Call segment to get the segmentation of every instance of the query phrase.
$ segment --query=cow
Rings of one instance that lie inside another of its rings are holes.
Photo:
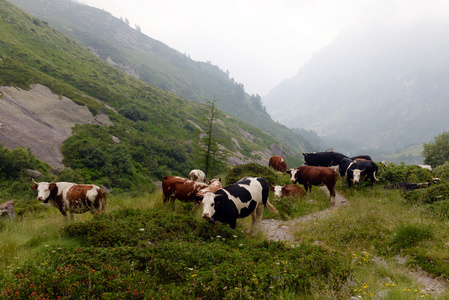
[[[357,161],[356,159],[348,158],[343,158],[338,165],[338,169],[337,167],[338,172],[343,180],[346,175],[348,168]]]
[[[347,157],[346,155],[336,152],[330,151],[328,152],[321,152],[303,153],[305,164],[309,166],[320,166],[324,167],[337,166],[341,160],[342,159]]]
[[[287,170],[287,165],[285,159],[281,156],[272,156],[269,161],[269,162],[268,166],[273,168],[275,170],[283,173],[284,172]]]
[[[200,190],[209,187],[206,183],[194,181],[186,178],[175,176],[164,176],[162,180],[163,202],[165,208],[170,200],[173,204],[173,208],[175,205],[175,200],[177,199],[181,201],[186,203],[191,202],[196,202],[195,198],[197,194]]]
[[[346,172],[347,181],[350,188],[352,183],[355,185],[360,183],[361,179],[366,176],[370,179],[370,185],[373,186],[374,182],[380,181],[376,178],[376,174],[378,170],[378,167],[376,163],[370,160],[365,161],[357,161],[349,166]]]
[[[190,180],[200,182],[206,183],[206,177],[204,172],[198,169],[193,169],[195,170],[191,170],[188,177],[189,177]]]
[[[98,214],[104,212],[106,204],[106,194],[104,190],[93,184],[78,184],[66,182],[55,182],[55,179],[51,182],[41,182],[37,183],[33,178],[34,183],[31,188],[38,192],[37,200],[45,203],[49,202],[53,206],[59,209],[63,216],[67,219],[67,212],[69,212],[71,220],[74,220],[74,214],[81,214],[89,211],[93,214]]]
[[[274,196],[278,198],[285,196],[288,197],[298,197],[303,196],[306,194],[304,190],[298,186],[294,184],[293,184],[282,186],[278,185],[270,187],[270,190],[274,192]]]
[[[205,193],[202,203],[203,208],[202,217],[212,223],[217,223],[228,224],[232,229],[236,229],[236,223],[237,219],[244,218],[251,215],[252,219],[251,225],[249,233],[253,233],[254,227],[258,225],[262,217],[264,207],[267,205],[274,213],[279,213],[268,200],[269,191],[269,187],[265,179],[261,177],[245,177],[235,183],[220,189],[213,193]]]
[[[358,155],[350,158],[353,160],[372,160],[370,156],[368,155]]]
[[[205,194],[209,192],[213,193],[217,191],[218,189],[222,188],[221,178],[217,179],[212,179],[207,187],[199,190],[195,197],[195,201],[198,203],[201,203],[203,199]]]
[[[306,193],[310,190],[311,191],[313,185],[318,186],[322,185],[326,185],[330,195],[331,204],[334,204],[335,192],[335,185],[337,181],[338,176],[337,172],[332,169],[328,167],[313,166],[309,166],[305,165],[295,169],[291,169],[286,172],[291,175],[291,183],[296,183],[304,185]]]

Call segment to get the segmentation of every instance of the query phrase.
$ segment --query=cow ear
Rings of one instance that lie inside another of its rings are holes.
[[[30,187],[34,190],[37,190],[37,184],[35,184]]]
[[[56,185],[57,184],[53,183],[49,185],[49,189],[50,191],[54,189],[56,186]]]

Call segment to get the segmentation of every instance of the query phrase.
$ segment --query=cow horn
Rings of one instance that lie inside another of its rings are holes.
[[[32,180],[34,184],[38,184],[34,179],[33,177]]]
[[[48,184],[53,184],[56,180],[56,178],[51,182]]]

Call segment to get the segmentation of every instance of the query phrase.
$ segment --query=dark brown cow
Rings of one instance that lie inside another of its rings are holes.
[[[306,193],[303,189],[298,186],[294,184],[289,184],[291,185],[281,186],[279,185],[270,187],[272,188],[269,189],[274,192],[275,197],[284,197],[282,196],[291,197],[297,197],[304,196]]]
[[[206,183],[194,181],[186,178],[175,176],[166,176],[162,178],[163,201],[165,207],[170,200],[173,204],[174,207],[176,198],[181,201],[186,203],[191,202],[196,202],[195,198],[197,194],[200,190],[209,187]]]
[[[322,185],[326,185],[329,191],[330,195],[330,200],[332,204],[334,204],[335,190],[335,186],[338,177],[337,172],[328,167],[306,166],[302,166],[295,169],[291,169],[286,172],[291,175],[291,183],[296,183],[303,184],[305,188],[306,192],[310,190],[311,192],[312,185],[318,186]]]
[[[92,184],[88,185],[82,185],[66,182],[60,182],[54,183],[42,182],[38,183],[33,180],[34,185],[32,185],[32,189],[38,192],[37,200],[45,202],[48,200],[51,205],[59,209],[62,214],[67,220],[67,212],[69,212],[71,220],[74,220],[74,214],[81,214],[89,211],[93,214],[99,214],[105,210],[106,202],[106,192],[97,186]]]
[[[276,170],[281,172],[285,172],[287,169],[287,165],[285,159],[281,156],[272,156],[269,161],[269,167],[271,167]]]

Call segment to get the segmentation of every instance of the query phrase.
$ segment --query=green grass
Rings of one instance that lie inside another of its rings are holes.
[[[58,211],[53,207],[24,214],[14,221],[2,221],[0,254],[11,259],[0,261],[0,267],[3,271],[0,277],[13,289],[24,282],[42,284],[52,276],[66,276],[71,283],[80,285],[79,289],[70,289],[58,280],[47,284],[57,290],[65,290],[66,295],[85,297],[89,287],[84,280],[107,286],[114,295],[92,284],[89,293],[105,299],[114,296],[125,299],[135,290],[135,297],[148,297],[147,289],[159,297],[168,296],[185,298],[205,296],[213,299],[243,297],[267,297],[271,299],[319,299],[328,298],[347,299],[352,296],[370,298],[380,293],[388,293],[387,299],[399,299],[432,298],[409,272],[412,268],[419,267],[436,276],[447,278],[447,252],[448,228],[447,221],[434,219],[425,205],[409,205],[398,190],[386,190],[381,187],[348,189],[341,185],[338,190],[347,197],[349,204],[331,212],[327,216],[298,224],[295,228],[297,240],[302,242],[300,248],[291,248],[281,242],[267,242],[261,232],[254,238],[245,234],[250,224],[250,218],[238,220],[236,231],[225,225],[212,225],[201,219],[201,210],[192,204],[177,203],[175,211],[170,207],[164,210],[160,192],[135,197],[109,196],[106,215],[98,218],[89,214],[75,215],[75,222],[66,222]],[[328,198],[320,189],[314,188],[312,194],[298,200],[284,199],[276,200],[270,193],[270,201],[281,211],[285,200],[293,208],[275,216],[265,208],[265,218],[291,219],[330,207]],[[104,275],[115,279],[108,283],[103,281]],[[293,264],[303,264],[301,274]],[[144,277],[146,283],[136,280],[136,276]],[[405,259],[405,263],[398,263],[398,257]],[[449,299],[445,294],[437,299]],[[259,289],[265,286],[270,292]],[[127,293],[126,286],[132,288]]]

